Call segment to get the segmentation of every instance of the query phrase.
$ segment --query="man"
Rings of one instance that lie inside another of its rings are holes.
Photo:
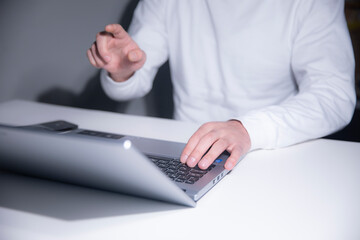
[[[234,167],[241,156],[250,150],[278,148],[327,135],[345,126],[351,119],[355,107],[354,72],[354,62],[352,49],[343,12],[344,0],[240,0],[219,1],[213,0],[143,0],[138,5],[128,34],[120,25],[114,24],[106,26],[105,31],[98,34],[95,42],[87,52],[89,60],[94,67],[103,68],[101,80],[105,92],[115,100],[125,100],[143,96],[150,91],[153,79],[159,67],[169,58],[174,91],[175,119],[205,123],[194,134],[189,140],[181,156],[181,161],[191,167],[197,165],[205,170],[220,153],[227,149],[231,154],[224,167],[230,170]]]

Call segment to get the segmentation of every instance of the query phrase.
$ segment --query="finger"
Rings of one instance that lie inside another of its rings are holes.
[[[208,152],[200,161],[198,164],[199,168],[203,169],[207,169],[216,159],[216,158],[226,150],[228,146],[228,143],[225,141],[221,139],[220,139],[213,144]]]
[[[227,160],[224,166],[227,170],[231,170],[233,169],[243,153],[241,149],[242,148],[234,148],[231,153],[231,154]]]
[[[196,165],[201,159],[204,155],[210,148],[218,139],[218,137],[216,133],[212,131],[210,131],[210,132],[204,135],[200,140],[196,146],[190,154],[186,162],[189,167],[195,167]]]
[[[108,33],[102,32],[100,33],[98,33],[96,37],[96,41],[97,49],[102,60],[106,63],[110,62],[111,58],[111,55],[108,50],[108,37],[109,39]]]
[[[188,142],[183,150],[181,155],[180,160],[182,163],[186,163],[187,160],[189,156],[194,149],[197,145],[201,138],[208,132],[212,130],[212,125],[211,127],[209,123],[202,125],[190,138]]]
[[[128,33],[124,30],[122,26],[118,24],[110,24],[105,27],[105,31],[112,33],[114,37],[120,39],[124,38],[128,36]]]
[[[145,53],[140,49],[133,49],[135,50],[131,50],[128,54],[128,60],[131,62],[136,63],[134,62],[139,62],[143,60],[145,56]]]
[[[94,52],[94,48],[92,47],[90,48],[89,49],[87,53],[89,60],[93,66],[97,68],[101,68],[102,67],[101,63],[100,65],[96,59],[96,54]]]
[[[91,49],[88,49],[87,52],[87,56],[91,64],[95,67],[97,67],[96,61],[95,61],[93,56],[92,55]]]
[[[97,67],[101,68],[102,67],[106,64],[105,63],[101,58],[99,55],[99,53],[97,49],[96,43],[94,43],[91,47],[91,52],[94,59],[96,63]]]

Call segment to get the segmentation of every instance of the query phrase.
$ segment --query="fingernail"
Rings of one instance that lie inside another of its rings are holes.
[[[191,167],[195,165],[196,159],[194,157],[190,157],[190,158],[187,162],[188,166],[192,166]]]
[[[234,166],[231,162],[226,162],[225,166],[224,166],[227,170],[231,170]]]
[[[133,51],[129,53],[129,60],[133,61],[137,61],[138,58],[138,54],[134,51]]]
[[[199,167],[203,169],[206,169],[208,166],[207,162],[203,161],[202,160],[199,164]]]
[[[111,58],[109,57],[111,56],[106,56],[108,55],[104,56],[104,60],[107,62],[109,62]]]
[[[185,163],[188,157],[188,155],[183,155],[180,159],[181,162],[184,163]]]

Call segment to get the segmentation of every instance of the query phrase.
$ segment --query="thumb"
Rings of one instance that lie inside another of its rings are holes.
[[[135,50],[131,50],[128,54],[128,60],[131,62],[137,62],[141,61],[144,57],[145,56],[144,52],[140,49],[133,49]]]

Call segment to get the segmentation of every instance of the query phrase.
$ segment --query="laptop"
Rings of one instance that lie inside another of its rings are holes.
[[[132,195],[188,206],[195,207],[198,200],[202,197],[225,176],[230,172],[223,167],[225,162],[229,155],[227,152],[222,153],[206,171],[197,167],[191,168],[181,163],[179,159],[185,144],[181,143],[96,131],[79,128],[76,124],[60,120],[26,126],[16,126],[0,125],[0,168],[25,174],[89,187]]]

